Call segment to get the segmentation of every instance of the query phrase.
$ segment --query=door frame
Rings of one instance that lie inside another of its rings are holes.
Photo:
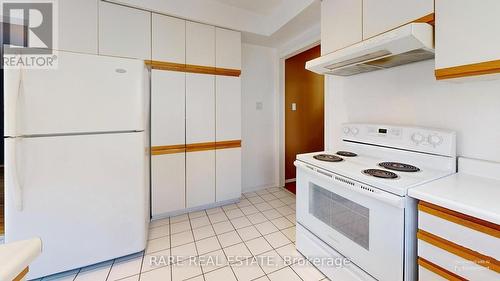
[[[279,187],[285,187],[285,60],[296,55],[319,45],[320,45],[320,41],[318,38],[314,38],[297,46],[284,52],[279,55],[279,86],[278,99],[276,111],[278,115],[277,117],[279,126],[278,144],[279,154],[277,166],[278,176],[277,174]],[[325,138],[324,142],[325,150],[329,150],[327,144],[329,143],[330,133],[329,127],[326,123],[330,115],[330,110],[325,105],[324,115],[325,113],[324,122]],[[324,104],[327,105],[330,98],[328,88],[328,79],[324,79],[324,100],[325,100]]]

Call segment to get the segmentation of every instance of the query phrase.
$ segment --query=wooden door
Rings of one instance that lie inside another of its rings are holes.
[[[320,45],[286,60],[285,63],[285,178],[288,180],[295,178],[296,172],[293,162],[295,161],[297,154],[324,150],[324,77],[309,71],[304,68],[306,62],[320,56]],[[296,104],[296,110],[292,110],[292,104]]]

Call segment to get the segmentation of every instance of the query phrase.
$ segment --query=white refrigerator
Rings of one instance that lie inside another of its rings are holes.
[[[4,70],[4,83],[5,198],[5,243],[39,236],[42,241],[42,254],[30,267],[28,280],[92,264],[141,251],[145,248],[149,218],[149,97],[149,75],[143,61],[138,60],[59,52],[57,69],[36,70],[32,69]]]

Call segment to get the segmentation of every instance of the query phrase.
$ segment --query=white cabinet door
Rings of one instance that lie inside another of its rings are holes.
[[[216,150],[216,201],[219,202],[240,198],[241,196],[241,148],[233,148],[229,149],[222,149]]]
[[[152,146],[161,146],[185,144],[185,73],[181,72],[166,71],[160,70],[152,70],[151,79],[151,140]]]
[[[186,73],[186,143],[188,144],[208,142],[215,142],[215,76],[213,75]]]
[[[99,54],[105,55],[145,59],[151,59],[151,13],[145,11],[101,1],[99,9]]]
[[[436,2],[436,27],[435,31],[436,49],[436,69],[452,67],[491,61],[500,60],[500,38],[499,34],[500,20],[500,1],[494,0],[473,1],[461,0],[440,0]],[[467,71],[471,71],[475,69],[467,69]]]
[[[187,21],[186,24],[186,64],[194,65],[209,66],[215,66],[215,27],[203,24],[191,22]]]
[[[236,31],[229,30],[220,28],[216,28],[216,67],[220,68],[237,69],[241,69],[241,33]]]
[[[61,50],[94,54],[98,54],[98,0],[65,0],[63,1],[58,1],[59,18],[58,31],[59,36],[58,39],[59,49]]]
[[[221,76],[217,76],[216,79],[216,141],[220,141],[237,140],[241,139],[241,81],[239,77]]]
[[[151,176],[152,180],[151,184],[152,192],[151,196],[152,200],[152,216],[157,217],[170,212],[184,209],[186,200],[185,179],[185,163],[186,153],[178,153],[176,154],[154,155],[151,158],[152,165],[151,170]]]
[[[363,39],[366,39],[376,35],[414,21],[418,19],[434,12],[434,0],[363,0]]]
[[[186,196],[187,208],[190,208],[210,204],[215,202],[215,150],[204,151],[190,152],[186,153]]]
[[[186,44],[185,40],[186,26],[186,21],[179,19],[153,13],[152,18],[152,60],[184,64],[185,62],[185,50]]]
[[[321,3],[321,55],[325,55],[334,51],[348,46],[361,41],[362,39],[362,0],[323,0]]]

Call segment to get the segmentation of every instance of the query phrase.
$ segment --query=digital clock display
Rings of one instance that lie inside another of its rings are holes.
[[[387,129],[378,129],[378,133],[383,134],[387,134]]]

